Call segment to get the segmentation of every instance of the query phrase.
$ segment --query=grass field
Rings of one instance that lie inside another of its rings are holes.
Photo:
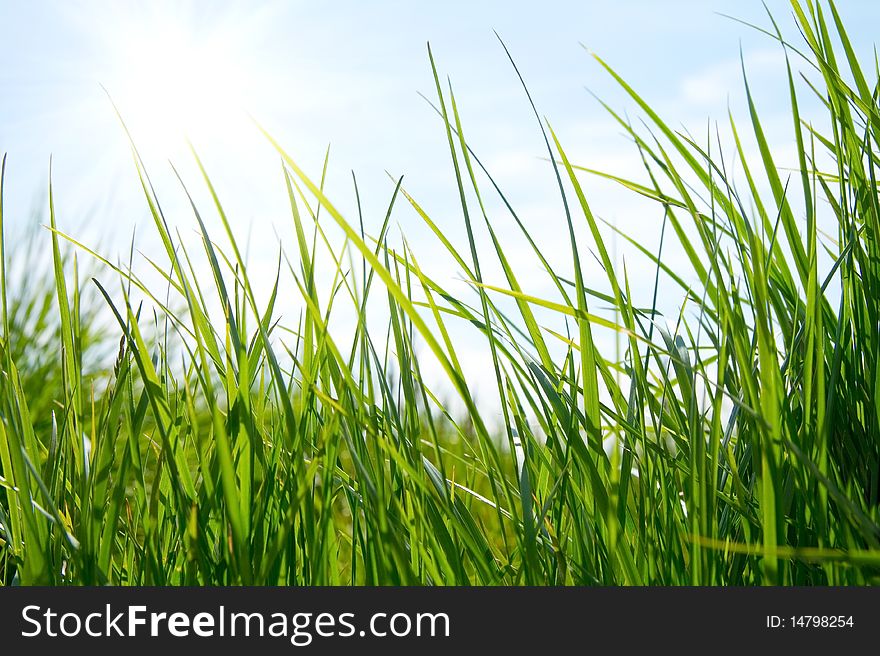
[[[636,123],[608,108],[641,156],[644,168],[614,182],[655,203],[664,234],[659,244],[620,234],[648,261],[654,296],[638,302],[582,186],[589,176],[608,174],[584,170],[535,111],[560,191],[557,229],[571,237],[566,255],[544,253],[469,144],[452,90],[435,71],[435,103],[445,129],[468,241],[454,244],[398,182],[379,230],[366,232],[376,217],[343,216],[323,193],[322,176],[310,177],[278,142],[297,241],[283,246],[272,294],[258,294],[232,227],[208,173],[185,184],[207,188],[214,203],[172,220],[199,229],[207,276],[164,214],[134,145],[136,171],[165,252],[150,254],[160,286],[58,230],[50,185],[47,228],[26,243],[3,241],[0,361],[0,582],[7,584],[214,585],[218,584],[655,585],[860,585],[880,582],[880,112],[877,62],[858,62],[834,4],[793,1],[801,42],[788,44],[774,28],[767,33],[786,54],[796,161],[776,161],[749,93],[748,123],[721,123],[734,148],[723,151],[713,131],[702,143],[677,131],[604,63],[645,119]],[[462,322],[477,331],[492,362],[495,397],[502,421],[490,417],[466,376],[451,333]],[[556,292],[537,298],[504,244],[511,232],[527,241]],[[433,243],[393,245],[388,229],[401,205],[414,209],[434,236]],[[471,292],[453,295],[446,281],[429,278],[418,262],[438,250],[453,257]],[[281,280],[298,290],[299,320],[279,319]],[[424,374],[428,360],[443,371],[456,403],[446,403]],[[803,94],[813,95],[827,110],[821,124],[801,121]],[[336,272],[329,284],[316,274],[319,249],[333,254]],[[676,317],[657,313],[659,289],[682,300]],[[483,271],[500,265],[506,285],[484,285]],[[219,215],[226,234],[208,235],[202,216]],[[355,323],[336,330],[343,307],[354,309]],[[585,261],[596,257],[604,277],[585,276]],[[663,252],[673,245],[687,256],[672,267]],[[496,216],[487,210],[490,195],[508,210]],[[620,348],[609,351],[599,333],[616,335]],[[550,328],[549,316],[564,321],[568,335]],[[109,353],[117,353],[112,368],[95,367]],[[488,235],[493,249],[477,248],[477,235]],[[38,265],[51,246],[52,267]]]

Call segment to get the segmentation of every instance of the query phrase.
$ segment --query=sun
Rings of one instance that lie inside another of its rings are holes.
[[[101,81],[137,146],[164,157],[173,157],[186,147],[187,140],[223,141],[232,131],[247,129],[247,91],[255,76],[253,67],[248,71],[248,61],[235,30],[216,25],[209,28],[173,15],[160,16],[146,20],[120,21],[109,30],[111,66],[108,79]]]

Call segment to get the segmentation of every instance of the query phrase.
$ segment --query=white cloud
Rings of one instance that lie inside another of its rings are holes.
[[[784,72],[784,57],[781,47],[754,50],[744,53],[742,61],[737,57],[728,58],[705,67],[683,78],[680,84],[681,99],[687,103],[702,106],[713,106],[726,103],[731,91],[743,88],[743,63],[749,80],[756,81],[769,76],[775,78]]]

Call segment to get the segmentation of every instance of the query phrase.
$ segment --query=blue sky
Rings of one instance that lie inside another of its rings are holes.
[[[405,175],[405,186],[443,229],[459,240],[464,233],[443,126],[420,94],[435,97],[426,44],[429,40],[441,75],[451,77],[469,141],[550,253],[564,245],[561,209],[533,114],[493,29],[505,40],[541,112],[553,125],[573,161],[627,176],[638,163],[634,150],[587,89],[625,112],[634,108],[584,48],[599,54],[673,124],[704,133],[708,117],[724,121],[729,105],[736,116],[744,115],[739,49],[772,142],[783,158],[792,143],[781,49],[769,38],[718,13],[769,26],[760,1],[478,2],[233,2],[29,1],[0,0],[0,151],[8,153],[6,208],[12,233],[46,205],[46,180],[51,153],[59,226],[113,258],[123,250],[137,225],[139,247],[149,255],[157,247],[124,134],[102,84],[129,124],[172,223],[188,236],[195,224],[167,160],[173,161],[201,204],[206,199],[190,158],[167,125],[177,110],[175,96],[202,98],[184,126],[213,177],[237,232],[250,240],[251,261],[270,280],[279,237],[289,252],[295,251],[278,157],[243,112],[248,111],[317,178],[326,146],[332,144],[327,193],[352,217],[351,170],[357,172],[368,231],[379,226],[393,186],[386,174]],[[608,184],[585,179],[596,213],[649,241],[656,233],[659,215]],[[402,206],[395,218],[417,252],[440,279],[455,280],[457,267],[433,249],[413,212]],[[858,50],[869,57],[873,28],[880,24],[880,2],[839,2]],[[797,44],[788,1],[769,0],[770,9]],[[545,290],[523,244],[510,234],[511,251],[536,272],[534,294]],[[192,72],[176,70],[173,58],[181,49],[199,53]]]
[[[114,219],[114,231],[138,220],[137,204],[128,207],[129,193],[137,191],[123,134],[100,84],[120,103],[124,118],[144,122],[123,98],[129,79],[119,44],[135,43],[147,59],[167,45],[169,27],[185,38],[223,40],[223,64],[235,62],[246,85],[237,101],[314,168],[328,143],[332,143],[333,170],[344,180],[351,168],[364,178],[364,188],[387,191],[384,170],[402,174],[444,204],[450,178],[443,133],[419,92],[434,97],[425,43],[431,41],[441,73],[451,75],[471,139],[484,160],[500,159],[505,173],[524,158],[541,156],[541,140],[520,87],[493,30],[501,35],[513,54],[539,106],[579,161],[607,157],[629,149],[585,87],[624,109],[623,97],[580,44],[601,55],[649,100],[678,122],[723,118],[729,92],[735,101],[742,96],[737,51],[741,45],[758,81],[758,99],[767,115],[785,111],[784,93],[761,93],[761,81],[778,90],[784,78],[764,75],[778,48],[766,37],[721,16],[717,12],[768,25],[760,2],[495,2],[176,2],[0,1],[0,11],[0,148],[9,154],[9,204],[18,213],[33,204],[45,183],[49,155],[53,153],[57,189],[68,224],[82,220],[101,225],[94,209],[125,206],[126,216]],[[236,124],[230,134],[193,134],[194,141],[216,173],[238,178],[247,190],[265,181],[263,162],[274,158],[256,131]],[[857,42],[868,48],[868,26],[879,24],[880,9],[872,2],[844,2]],[[168,155],[180,166],[182,152],[162,152],[141,141],[154,174],[162,177]],[[787,1],[768,3],[784,25],[791,23]],[[261,207],[248,198],[252,220],[260,220]],[[224,161],[231,155],[245,163]]]

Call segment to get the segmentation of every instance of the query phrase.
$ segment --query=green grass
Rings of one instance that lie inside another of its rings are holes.
[[[877,65],[861,68],[833,3],[792,2],[803,43],[787,44],[775,26],[767,32],[791,60],[787,81],[797,162],[776,161],[749,92],[747,124],[727,123],[735,150],[724,153],[713,136],[701,144],[674,129],[600,59],[645,118],[639,129],[609,107],[645,165],[625,179],[582,167],[535,110],[560,193],[559,229],[569,236],[570,252],[545,254],[472,149],[451,87],[443,86],[434,63],[435,103],[448,143],[467,242],[455,244],[395,179],[384,217],[343,216],[323,191],[324,172],[315,180],[267,133],[283,161],[278,183],[286,184],[296,244],[285,244],[270,294],[256,294],[253,280],[208,172],[185,184],[206,187],[214,206],[191,208],[201,237],[201,253],[190,252],[167,221],[134,146],[136,171],[165,253],[151,254],[153,286],[128,263],[114,263],[57,229],[50,182],[49,229],[35,236],[35,249],[2,243],[0,365],[0,582],[7,584],[400,584],[477,585],[662,584],[666,585],[863,584],[880,582],[880,114]],[[593,212],[583,182],[598,174],[655,203],[664,237],[650,246],[621,233],[643,255],[653,282],[651,299],[633,300],[628,272],[609,254],[608,229]],[[495,388],[474,390],[452,337],[463,323],[477,333],[491,359]],[[504,238],[512,232],[525,240],[556,291],[536,298]],[[387,228],[403,204],[420,216],[434,241],[394,246]],[[453,258],[472,291],[456,295],[419,265],[439,250]],[[297,290],[302,313],[292,323],[278,312],[283,280]],[[50,242],[53,268],[20,286],[21,273]],[[821,123],[802,121],[798,103],[812,93],[828,112]],[[659,292],[681,298],[680,313],[662,317],[656,304]],[[426,381],[428,360],[448,378],[442,393]],[[219,216],[226,235],[208,235],[202,213]],[[316,270],[325,251],[336,267],[330,283]],[[505,285],[484,283],[484,271],[501,266]],[[587,277],[585,261],[596,256],[605,277]],[[494,394],[500,422],[475,398]],[[94,364],[115,349],[115,363],[104,372]],[[664,251],[674,246],[686,255],[673,266]],[[622,347],[606,353],[609,333]],[[452,389],[456,403],[440,401]]]

